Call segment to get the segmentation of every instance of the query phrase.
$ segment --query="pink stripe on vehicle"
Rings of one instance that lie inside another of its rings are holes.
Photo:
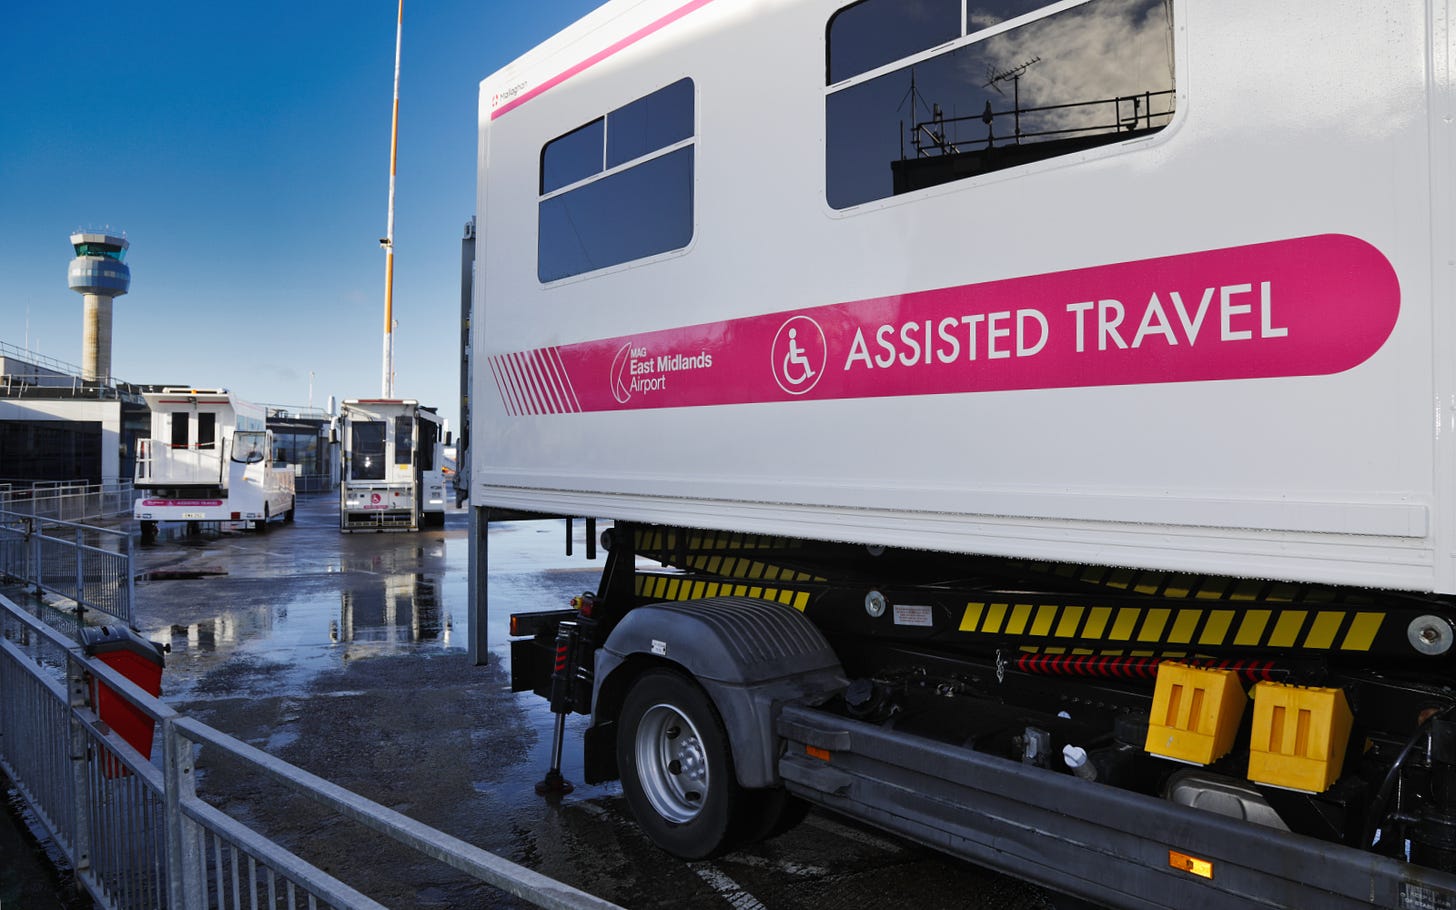
[[[1393,266],[1377,248],[1353,236],[1326,234],[892,295],[557,346],[543,351],[495,354],[510,360],[547,357],[557,400],[534,390],[521,399],[513,415],[741,404],[1330,375],[1357,367],[1381,350],[1400,317],[1400,286]]]
[[[708,0],[694,0],[645,26],[552,78],[493,109],[490,116],[493,120],[601,62],[662,29],[712,1]]]

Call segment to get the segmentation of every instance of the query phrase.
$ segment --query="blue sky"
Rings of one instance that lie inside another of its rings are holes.
[[[0,36],[7,100],[0,123],[0,340],[78,365],[82,358],[82,299],[65,286],[71,231],[111,225],[130,239],[131,292],[115,301],[112,375],[129,382],[226,386],[250,401],[307,405],[311,373],[315,407],[329,398],[376,397],[381,390],[385,227],[397,0],[269,0],[243,5],[154,2],[73,5],[21,0]],[[600,4],[600,0],[406,0],[404,11],[394,287],[396,394],[436,406],[457,426],[459,265],[461,229],[474,210],[478,81]]]

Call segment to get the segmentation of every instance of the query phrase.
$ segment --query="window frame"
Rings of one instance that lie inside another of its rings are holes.
[[[176,411],[171,413],[169,421],[169,449],[191,449],[191,412]]]
[[[412,467],[414,463],[414,453],[415,449],[414,438],[416,421],[414,415],[395,415],[391,429],[394,441],[393,464],[398,467]]]
[[[683,74],[670,79],[662,84],[545,141],[537,157],[536,193],[533,207],[536,220],[535,271],[538,287],[551,288],[685,255],[696,246],[699,213],[697,207],[699,176],[696,150],[700,139],[699,95],[697,80],[691,75]],[[690,147],[693,148],[691,189],[688,202],[691,211],[689,239],[682,246],[548,280],[540,279],[541,248],[540,235],[542,204]],[[611,114],[684,81],[689,85],[691,101],[691,133],[686,137],[613,166],[607,167]],[[603,122],[603,168],[587,176],[543,193],[545,151],[553,143],[597,122]]]
[[[1167,124],[1155,133],[1112,142],[1065,155],[1059,155],[920,188],[897,195],[892,194],[837,208],[829,200],[828,145],[828,109],[830,96],[884,76],[993,38],[1005,33],[1089,4],[1095,0],[1060,0],[975,31],[969,31],[968,0],[962,0],[962,36],[833,83],[829,82],[829,28],[841,12],[872,0],[855,0],[836,8],[826,20],[823,33],[823,84],[821,126],[825,153],[819,161],[822,171],[820,190],[825,212],[833,218],[847,217],[1003,180],[1014,179],[1050,168],[1062,166],[1074,155],[1080,160],[1114,156],[1169,141],[1185,117],[1186,49],[1182,31],[1177,24],[1185,15],[1184,0],[1167,0],[1172,27],[1173,110]]]

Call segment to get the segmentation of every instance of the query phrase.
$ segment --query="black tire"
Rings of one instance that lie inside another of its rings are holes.
[[[255,520],[254,529],[256,533],[263,534],[267,532],[270,515],[269,505],[265,502],[264,514],[262,520]]]
[[[782,786],[759,790],[750,790],[745,792],[746,801],[749,808],[744,813],[744,843],[751,843],[775,837],[798,825],[807,815],[810,807],[807,802],[789,794]]]
[[[156,540],[158,535],[158,522],[154,520],[142,520],[140,523],[140,536],[142,541],[151,542]]]
[[[623,792],[640,827],[654,843],[671,854],[689,860],[708,858],[730,848],[741,831],[744,811],[751,811],[737,782],[731,753],[721,719],[708,696],[686,676],[667,669],[647,672],[632,685],[622,706],[616,747]]]
[[[284,523],[291,523],[295,520],[296,496],[290,500],[290,504],[284,515]]]

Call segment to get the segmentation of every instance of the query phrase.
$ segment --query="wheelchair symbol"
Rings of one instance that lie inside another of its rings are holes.
[[[814,320],[806,316],[794,316],[780,327],[773,343],[772,364],[776,382],[784,392],[800,396],[814,388],[822,374],[827,352],[823,331]]]
[[[803,350],[797,342],[797,328],[791,328],[788,333],[789,340],[788,351],[784,357],[781,375],[790,385],[799,386],[816,375]]]

